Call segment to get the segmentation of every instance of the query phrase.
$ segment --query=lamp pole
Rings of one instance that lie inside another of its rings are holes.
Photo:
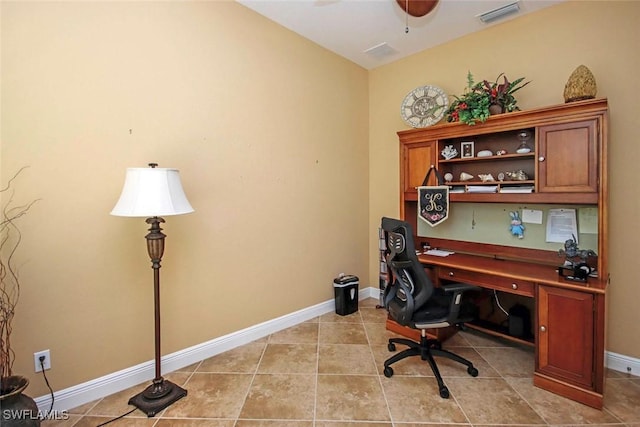
[[[158,398],[164,396],[170,391],[161,375],[161,341],[160,318],[160,274],[161,261],[164,250],[164,242],[166,235],[162,233],[159,223],[165,222],[163,218],[157,217],[147,218],[145,223],[150,224],[149,232],[145,237],[147,241],[147,250],[152,263],[154,282],[154,297],[155,361],[155,377],[153,381],[154,388],[149,388],[144,392],[144,396],[150,399]]]
[[[163,218],[155,216],[146,219],[146,223],[150,225],[149,232],[146,236],[148,254],[151,260],[154,277],[154,301],[155,357],[155,377],[150,385],[146,389],[129,400],[129,404],[134,405],[151,417],[181,398],[187,395],[187,391],[181,387],[163,378],[161,374],[161,340],[160,317],[160,277],[159,273],[164,249],[165,235],[160,227],[160,223],[166,222]]]
[[[141,392],[129,399],[129,404],[136,407],[151,417],[187,395],[187,390],[167,380],[162,377],[161,362],[160,294],[160,276],[159,272],[165,245],[165,237],[160,226],[165,220],[160,216],[186,214],[194,211],[186,198],[176,169],[157,168],[157,163],[149,163],[150,168],[129,168],[121,196],[111,213],[116,216],[147,217],[146,223],[150,225],[146,238],[148,254],[151,260],[154,278],[155,377],[150,385]]]

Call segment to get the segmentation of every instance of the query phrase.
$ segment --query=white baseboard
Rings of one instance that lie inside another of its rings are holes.
[[[621,372],[631,374],[636,376],[640,376],[640,359],[634,358],[616,353],[607,351],[605,354],[605,366],[610,369]]]
[[[267,336],[271,334],[335,310],[335,303],[332,299],[313,306],[255,325],[239,331],[163,356],[161,361],[163,374],[177,370],[237,347]],[[150,380],[155,376],[154,360],[150,360],[135,366],[55,392],[55,404],[54,411],[65,411],[107,396]],[[359,300],[370,298],[379,298],[379,289],[370,287],[359,290]],[[51,395],[47,394],[34,399],[41,411],[49,410],[51,403]]]
[[[333,299],[318,304],[244,329],[176,352],[162,357],[163,374],[171,372],[264,337],[279,331],[335,310],[335,304]],[[65,411],[107,396],[150,380],[154,377],[154,361],[150,360],[141,364],[112,373],[96,379],[55,392],[55,411]],[[605,366],[614,370],[635,375],[640,375],[640,359],[630,357],[611,352],[605,352]],[[359,290],[359,300],[370,298],[380,299],[380,292],[379,288],[370,287]],[[44,395],[34,399],[41,411],[48,410],[51,403],[51,395]]]

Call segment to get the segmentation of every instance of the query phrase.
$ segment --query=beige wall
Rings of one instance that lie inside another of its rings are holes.
[[[639,126],[637,98],[640,86],[636,77],[640,64],[640,57],[637,53],[640,40],[640,1],[571,1],[487,29],[374,70],[370,74],[370,220],[373,228],[383,215],[398,215],[399,187],[398,130],[407,129],[399,114],[399,105],[406,94],[419,85],[434,84],[444,89],[446,93],[460,95],[466,85],[466,74],[469,69],[477,79],[493,79],[503,71],[512,79],[523,76],[533,82],[516,94],[522,109],[563,103],[564,86],[571,72],[580,64],[586,65],[596,77],[599,97],[607,97],[610,105],[610,132],[609,137],[610,177],[610,277],[607,324],[608,328],[607,350],[636,358],[640,357],[640,340],[629,332],[635,330],[639,321],[637,303],[640,299],[640,288],[635,270],[628,267],[636,264],[639,233],[632,221],[638,213],[640,196],[635,173],[640,152],[637,134]],[[377,256],[377,241],[370,235],[370,258]],[[370,276],[375,277],[377,265],[371,264]]]
[[[22,165],[30,165],[16,183],[16,202],[42,198],[21,222],[23,241],[18,255],[23,289],[12,336],[17,358],[13,371],[31,377],[28,395],[39,396],[48,393],[40,374],[34,374],[33,352],[50,348],[53,366],[48,378],[57,391],[153,359],[153,277],[144,239],[147,227],[143,218],[121,218],[108,215],[121,191],[126,167],[144,167],[149,161],[180,169],[184,188],[196,213],[165,219],[166,249],[161,271],[162,293],[163,353],[170,353],[333,298],[332,278],[341,272],[359,274],[367,283],[368,265],[368,72],[233,2],[2,2],[2,127],[1,160],[2,183]]]
[[[33,352],[51,348],[53,367],[48,376],[58,390],[152,359],[152,275],[144,244],[145,220],[112,217],[108,214],[120,193],[126,166],[144,166],[151,161],[181,169],[183,184],[196,213],[167,219],[164,229],[168,237],[162,272],[163,353],[173,352],[329,299],[332,277],[342,271],[360,274],[362,286],[377,285],[377,230],[380,216],[398,214],[398,130],[407,128],[399,116],[399,102],[414,87],[431,82],[453,95],[462,92],[467,70],[489,79],[504,71],[509,77],[525,76],[533,82],[518,96],[522,109],[561,103],[565,81],[578,64],[586,64],[598,78],[598,96],[610,98],[611,270],[608,350],[640,358],[640,343],[628,338],[638,321],[634,303],[640,296],[631,266],[637,239],[631,220],[638,209],[638,189],[631,174],[638,158],[635,72],[640,66],[635,50],[640,39],[635,24],[640,14],[639,2],[571,2],[517,19],[368,72],[231,2],[165,2],[53,3],[1,2],[1,127],[0,166],[2,183],[22,165],[30,166],[17,182],[17,202],[42,198],[22,222],[23,240],[18,256],[23,286],[13,337],[18,359],[13,369],[32,378],[28,393],[36,397],[47,393],[42,380],[33,371]],[[336,233],[347,233],[338,244],[330,237]]]

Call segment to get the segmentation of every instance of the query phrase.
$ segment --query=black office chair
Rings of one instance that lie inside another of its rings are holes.
[[[422,331],[420,343],[405,338],[390,338],[388,345],[389,351],[396,351],[396,344],[406,344],[409,348],[394,355],[384,362],[384,376],[391,378],[394,372],[390,365],[410,356],[419,356],[428,362],[437,380],[441,398],[449,398],[449,391],[444,383],[433,356],[445,357],[467,366],[467,373],[474,377],[478,376],[478,371],[471,362],[453,353],[443,349],[439,340],[426,338],[426,329],[458,326],[473,319],[476,311],[474,303],[463,301],[463,292],[480,289],[471,285],[460,283],[448,284],[435,288],[416,256],[411,225],[404,221],[383,217],[382,222],[386,244],[385,258],[390,274],[390,281],[384,292],[384,304],[391,318],[399,324]]]

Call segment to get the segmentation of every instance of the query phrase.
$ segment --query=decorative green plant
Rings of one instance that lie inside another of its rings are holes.
[[[482,122],[486,121],[490,114],[489,112],[490,98],[488,94],[484,89],[483,83],[475,83],[473,76],[469,70],[467,77],[467,86],[463,94],[459,97],[454,95],[455,100],[451,104],[446,113],[448,122],[460,121],[469,125],[474,125],[478,121]]]
[[[454,96],[455,100],[451,104],[446,113],[447,121],[452,122],[460,121],[469,125],[474,125],[478,122],[483,122],[487,120],[491,113],[489,107],[493,105],[499,105],[501,112],[509,112],[518,110],[517,101],[513,95],[513,93],[530,83],[528,82],[521,84],[524,78],[519,78],[510,83],[503,72],[496,79],[496,81],[491,83],[486,80],[476,83],[470,70],[467,75],[467,86],[464,92],[461,96]],[[503,78],[503,82],[499,83],[500,76]]]
[[[519,78],[510,83],[504,73],[501,73],[492,84],[485,80],[483,81],[484,91],[489,94],[490,104],[500,106],[503,112],[510,112],[520,110],[517,105],[517,101],[513,95],[517,91],[530,83],[529,81],[522,83],[524,81],[524,77]],[[501,83],[497,83],[501,76],[504,82]]]

